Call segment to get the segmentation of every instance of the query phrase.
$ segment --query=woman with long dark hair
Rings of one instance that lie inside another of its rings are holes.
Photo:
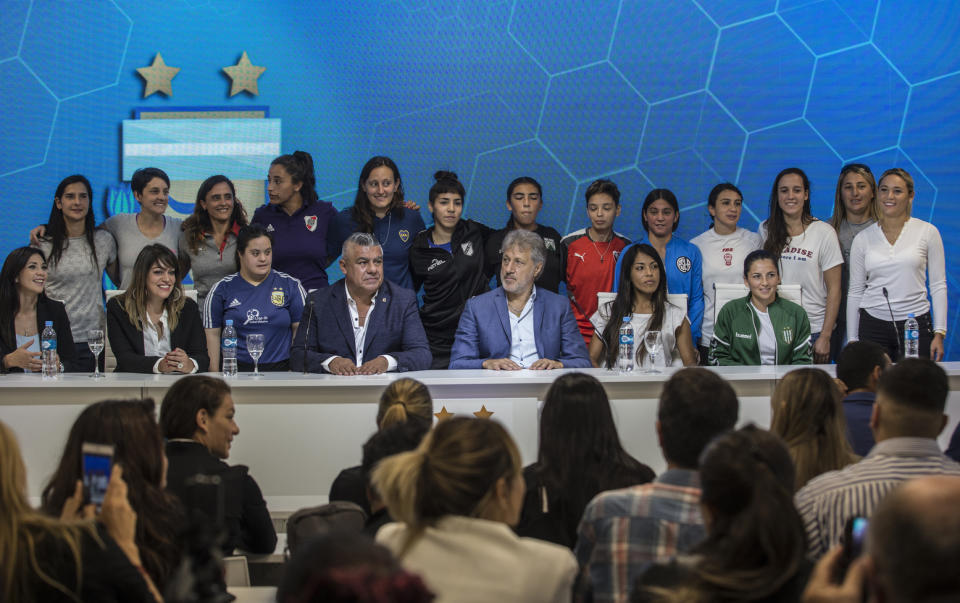
[[[57,334],[58,342],[57,354],[64,370],[68,372],[84,371],[87,367],[78,361],[76,350],[72,337],[70,323],[64,304],[48,297],[45,292],[47,273],[47,263],[42,250],[30,247],[20,247],[9,253],[0,272],[0,353],[2,372],[41,372],[40,338],[46,322],[50,321]]]
[[[383,156],[374,156],[366,162],[359,175],[357,192],[352,206],[340,211],[335,220],[328,243],[328,257],[333,258],[340,256],[343,244],[353,232],[372,233],[383,249],[383,266],[384,278],[395,284],[413,290],[414,284],[409,262],[409,252],[417,235],[426,228],[419,211],[406,207],[404,187],[398,167],[391,158]]]
[[[493,232],[488,239],[486,247],[486,273],[496,276],[497,285],[500,285],[501,248],[504,239],[510,231],[518,229],[534,232],[543,239],[546,250],[544,266],[535,282],[536,286],[542,287],[554,293],[558,293],[560,284],[564,281],[566,270],[566,258],[561,242],[563,237],[554,228],[538,223],[537,217],[543,206],[543,192],[541,184],[534,178],[527,176],[521,176],[510,182],[507,189],[506,206],[511,214],[504,228]]]
[[[830,363],[831,338],[839,313],[843,258],[836,231],[828,224],[817,219],[811,214],[810,181],[801,169],[793,167],[782,170],[777,176],[771,191],[769,217],[760,227],[760,234],[764,241],[763,249],[776,258],[780,277],[783,283],[801,285],[802,306],[809,317],[814,364]]]
[[[69,317],[76,354],[82,370],[94,371],[94,358],[87,345],[91,329],[103,329],[105,322],[103,305],[102,278],[104,271],[112,272],[116,268],[117,250],[115,239],[108,231],[96,229],[91,204],[93,193],[87,177],[77,174],[63,179],[57,187],[45,234],[37,244],[46,256],[48,264],[46,290],[53,298],[63,302]],[[100,364],[102,369],[103,361],[101,355]]]
[[[233,182],[224,175],[215,175],[206,179],[199,187],[193,213],[183,222],[183,232],[180,237],[178,255],[181,265],[181,274],[185,275],[192,270],[193,281],[198,294],[198,306],[202,307],[205,298],[211,287],[222,278],[237,271],[236,240],[241,228],[247,225],[246,211],[237,196]]]
[[[111,299],[107,305],[108,335],[112,350],[117,360],[117,372],[158,373],[187,373],[204,372],[208,369],[209,361],[198,305],[183,292],[179,263],[172,251],[159,243],[143,247],[133,268],[130,286],[125,292]]]
[[[689,319],[682,309],[667,300],[667,275],[659,255],[653,247],[645,243],[629,245],[622,253],[618,265],[618,276],[623,284],[619,289],[614,300],[601,305],[591,319],[595,331],[588,350],[594,366],[616,367],[619,356],[619,331],[626,317],[634,329],[635,354],[637,366],[652,366],[643,343],[645,334],[649,331],[660,331],[662,353],[662,364],[658,361],[658,366],[693,366],[697,363]]]
[[[538,461],[523,470],[527,490],[517,532],[520,536],[537,538],[573,548],[576,541],[577,528],[587,503],[600,492],[647,483],[655,477],[653,470],[636,460],[622,447],[605,390],[597,379],[583,373],[568,373],[556,379],[546,394],[540,419]]]
[[[129,501],[138,518],[134,540],[140,552],[143,568],[162,592],[180,561],[181,548],[176,536],[182,522],[183,512],[178,500],[165,490],[165,465],[161,432],[156,420],[153,399],[141,400],[114,400],[95,403],[83,410],[72,426],[58,466],[41,494],[42,510],[50,516],[59,516],[66,500],[74,495],[77,481],[82,478],[82,444],[87,442],[114,446],[113,463],[123,467],[123,480],[128,484]]]
[[[252,222],[261,225],[272,233],[275,242],[273,268],[297,279],[309,290],[325,287],[329,284],[325,268],[340,254],[327,254],[336,211],[331,203],[319,199],[315,189],[314,163],[310,154],[303,151],[296,151],[292,154],[278,156],[272,161],[268,173],[268,187],[269,203],[256,209]]]
[[[788,452],[777,437],[752,425],[718,436],[704,451],[700,459],[701,503],[707,529],[707,538],[689,554],[666,564],[655,564],[639,579],[631,601],[799,601],[812,565],[806,559],[805,535],[802,521],[793,504],[794,469]]]

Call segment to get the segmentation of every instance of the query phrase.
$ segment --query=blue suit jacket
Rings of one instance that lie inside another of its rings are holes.
[[[396,358],[398,372],[429,369],[432,359],[427,339],[419,317],[416,298],[413,292],[384,280],[377,294],[376,304],[368,317],[364,345],[364,361],[386,354]],[[291,349],[291,370],[298,371],[323,372],[322,363],[332,356],[341,356],[356,361],[356,345],[347,303],[344,278],[328,287],[316,290],[308,296],[304,316]]]
[[[485,360],[493,358],[509,358],[511,345],[511,331],[505,292],[501,286],[494,290],[469,299],[462,313],[451,351],[450,369],[479,369]],[[592,366],[587,354],[586,348],[567,298],[537,286],[533,312],[536,346],[539,357],[560,361],[565,368],[588,368]]]

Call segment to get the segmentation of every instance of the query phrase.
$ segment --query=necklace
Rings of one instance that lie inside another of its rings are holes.
[[[604,241],[599,242],[607,244],[607,248],[605,252],[601,253],[598,246],[596,241],[591,238],[588,231],[588,237],[600,258],[601,265],[604,263],[605,256],[609,253],[610,249],[609,243],[612,241],[612,232],[608,239]]]

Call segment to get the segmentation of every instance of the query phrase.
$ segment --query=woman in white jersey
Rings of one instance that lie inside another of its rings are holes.
[[[866,229],[853,240],[850,263],[850,285],[847,310],[848,335],[850,340],[865,339],[884,346],[891,358],[903,358],[903,325],[909,314],[913,314],[919,323],[919,356],[938,360],[943,359],[947,314],[947,295],[944,246],[938,229],[929,223],[910,216],[914,195],[914,181],[909,173],[898,167],[884,172],[879,180],[877,202],[880,218],[877,224]],[[932,317],[926,282],[928,278],[930,285],[929,295],[932,300]]]

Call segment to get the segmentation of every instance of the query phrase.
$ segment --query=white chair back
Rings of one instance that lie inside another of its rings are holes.
[[[673,294],[667,293],[667,300],[672,304],[679,307],[686,315],[687,309],[687,294]],[[614,301],[617,292],[598,292],[598,308],[603,307],[606,303]]]
[[[745,297],[749,292],[748,287],[742,283],[714,283],[715,296],[714,311],[714,322],[716,325],[716,320],[721,308],[730,301]],[[778,294],[784,298],[797,304],[802,306],[802,290],[800,284],[780,284],[778,287]]]
[[[251,587],[247,556],[232,556],[223,558],[224,564],[224,579],[227,587]]]
[[[112,351],[108,334],[106,324],[104,328],[105,334],[104,361],[104,366],[105,372],[111,372],[115,370],[116,366],[116,359]],[[126,290],[116,289],[105,290],[105,297],[107,302],[114,297],[123,293]],[[194,301],[198,299],[197,289],[184,287],[184,291],[186,296]]]

